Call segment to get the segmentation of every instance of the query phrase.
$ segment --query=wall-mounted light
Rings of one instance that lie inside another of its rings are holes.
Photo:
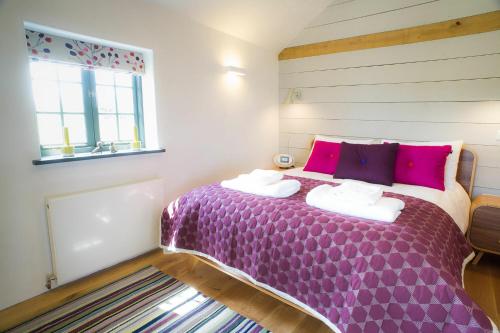
[[[232,66],[225,66],[226,73],[231,74],[229,75],[244,76],[246,75],[246,71],[243,69],[238,67]]]
[[[290,88],[288,92],[287,96],[285,99],[284,104],[294,104],[296,101],[301,99],[301,91],[297,88]]]

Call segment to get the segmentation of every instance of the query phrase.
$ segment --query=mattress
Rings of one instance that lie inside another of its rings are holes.
[[[451,216],[453,220],[459,227],[463,234],[467,231],[469,218],[469,214],[471,203],[469,196],[460,184],[457,181],[453,188],[442,191],[435,189],[426,187],[396,183],[392,186],[378,185],[383,188],[384,192],[396,193],[416,197],[433,203],[441,208]],[[320,173],[304,171],[303,168],[294,168],[281,171],[287,175],[301,177],[329,182],[341,183],[345,181],[344,179],[338,179],[334,178],[330,175]]]

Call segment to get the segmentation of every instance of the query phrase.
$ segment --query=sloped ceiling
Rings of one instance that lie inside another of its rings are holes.
[[[202,24],[225,33],[277,52],[284,48],[304,27],[327,7],[331,3],[336,0],[148,0],[169,7],[167,8],[188,16]]]

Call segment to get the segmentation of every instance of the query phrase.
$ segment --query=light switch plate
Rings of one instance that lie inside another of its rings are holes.
[[[500,141],[500,130],[497,130],[496,139],[496,141]]]

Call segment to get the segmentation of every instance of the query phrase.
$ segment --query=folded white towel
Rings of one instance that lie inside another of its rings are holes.
[[[360,182],[350,181],[346,181],[340,185],[332,188],[330,192],[330,195],[335,197],[336,200],[342,200],[348,202],[355,202],[359,204],[370,205],[374,205],[382,196],[383,192],[381,187],[376,185],[365,184]]]
[[[392,223],[395,221],[400,214],[402,209],[404,209],[404,202],[398,199],[383,197],[379,199],[376,203],[371,205],[361,204],[355,201],[350,202],[343,200],[337,200],[338,198],[336,194],[332,195],[333,186],[325,184],[312,189],[306,196],[306,203],[311,206],[330,211],[346,215]]]
[[[275,183],[279,181],[283,178],[283,173],[274,170],[270,170],[254,169],[251,173],[247,174],[243,174],[239,175],[236,179],[243,183],[243,182],[247,182],[256,186],[262,186],[269,185]]]
[[[284,177],[283,173],[275,170],[271,170],[255,169],[249,175],[252,179],[254,181],[262,185],[267,185],[280,181]]]
[[[250,177],[241,177],[241,176],[234,179],[222,181],[220,186],[227,188],[247,193],[263,196],[278,198],[283,198],[288,197],[294,194],[300,190],[301,185],[299,181],[292,179],[281,180],[268,185],[262,185],[249,181]]]

